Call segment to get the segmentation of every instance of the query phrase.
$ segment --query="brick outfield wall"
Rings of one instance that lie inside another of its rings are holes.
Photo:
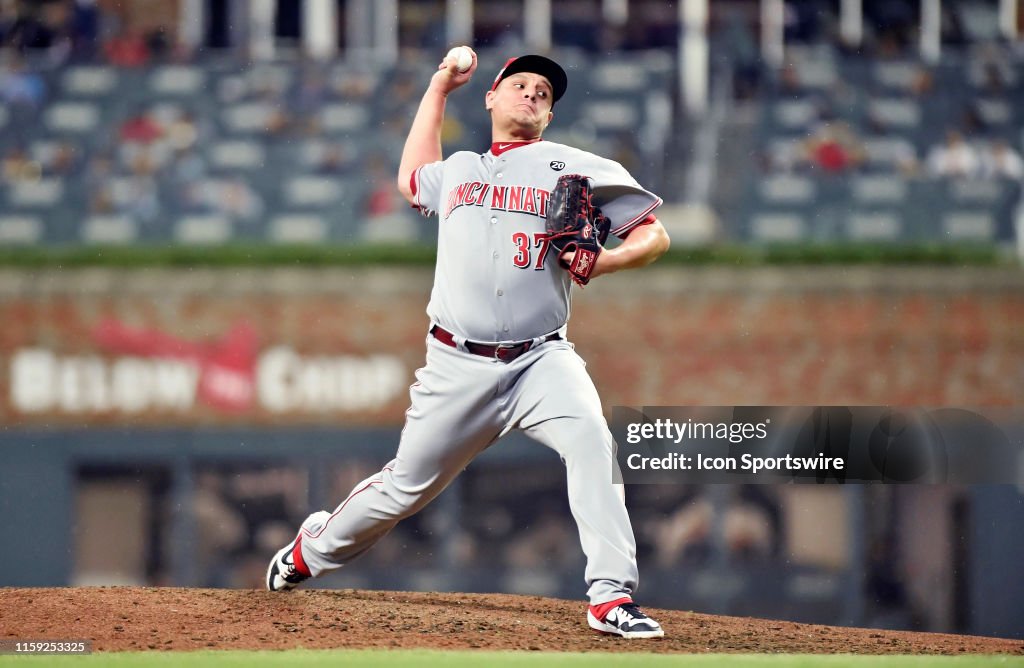
[[[1015,405],[1024,394],[1024,273],[1010,269],[832,268],[776,269],[648,269],[600,279],[576,294],[569,332],[597,384],[607,411],[614,405]],[[374,409],[272,412],[258,406],[229,411],[199,402],[188,410],[148,410],[128,415],[122,412],[20,412],[11,405],[11,358],[18,350],[43,348],[61,356],[112,357],[95,341],[98,324],[114,320],[129,328],[153,330],[193,344],[216,345],[235,324],[251,325],[259,351],[283,345],[308,358],[385,355],[405,366],[406,386],[423,359],[431,271],[376,268],[316,270],[196,270],[0,272],[0,423],[9,425],[172,424],[327,424],[345,426],[400,423],[408,401],[404,388]]]

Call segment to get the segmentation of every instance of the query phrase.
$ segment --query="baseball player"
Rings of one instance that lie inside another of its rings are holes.
[[[651,263],[666,251],[670,242],[662,224],[651,214],[663,201],[640,186],[620,164],[568,146],[540,140],[553,115],[552,107],[567,90],[566,72],[552,60],[535,54],[509,59],[483,100],[492,120],[492,144],[485,153],[458,152],[443,160],[439,135],[448,95],[469,81],[478,63],[472,51],[472,65],[462,73],[453,58],[446,58],[431,79],[409,130],[398,173],[398,188],[414,207],[438,217],[439,233],[435,278],[427,313],[430,319],[425,366],[417,371],[397,454],[380,472],[361,482],[333,512],[319,511],[305,519],[294,541],[282,548],[269,563],[266,586],[273,591],[292,589],[302,581],[341,567],[367,551],[402,519],[414,514],[441,492],[478,454],[514,428],[557,451],[566,466],[569,501],[587,561],[588,625],[599,631],[635,639],[663,636],[661,625],[643,613],[631,598],[638,582],[635,543],[621,485],[613,485],[614,444],[594,385],[566,334],[569,314],[575,252],[553,253],[545,232],[546,199],[562,173],[577,173],[590,178],[595,202],[611,222],[611,232],[624,240],[615,249],[599,250],[586,279]]]

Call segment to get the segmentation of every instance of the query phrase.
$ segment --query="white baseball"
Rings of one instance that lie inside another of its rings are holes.
[[[472,65],[472,54],[469,48],[462,46],[458,46],[451,49],[445,58],[452,59],[456,62],[457,68],[459,72],[466,72]]]

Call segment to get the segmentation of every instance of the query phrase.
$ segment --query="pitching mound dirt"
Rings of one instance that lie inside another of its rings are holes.
[[[742,652],[746,653],[961,654],[972,653],[1024,655],[1023,641],[970,636],[854,629],[755,619],[713,616],[680,611],[648,610],[666,629],[665,639],[630,641],[596,634],[586,626],[584,603],[529,596],[420,593],[344,590],[309,590],[275,594],[262,591],[117,587],[95,588],[0,589],[0,639],[92,640],[95,651],[229,649],[417,648],[562,651],[643,651],[664,653]]]

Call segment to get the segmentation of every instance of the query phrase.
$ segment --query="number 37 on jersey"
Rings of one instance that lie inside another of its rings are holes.
[[[550,246],[550,239],[545,232],[536,232],[531,235],[525,232],[514,232],[512,236],[512,241],[515,247],[515,252],[513,256],[513,265],[518,268],[527,268],[532,267],[538,270],[544,269],[546,257]]]

